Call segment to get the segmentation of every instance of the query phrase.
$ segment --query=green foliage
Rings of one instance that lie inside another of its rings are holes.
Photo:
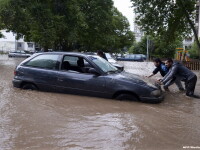
[[[182,47],[182,40],[180,39],[176,39],[175,41],[168,43],[167,43],[163,40],[161,39],[157,40],[159,39],[155,40],[155,49],[152,53],[152,56],[156,57],[165,58],[174,58],[175,52],[176,52],[176,48]]]
[[[132,47],[129,48],[129,53],[138,54],[146,54],[147,52],[147,38],[145,35],[141,40],[140,42],[135,42]]]
[[[157,0],[131,0],[133,3],[134,8],[137,15],[136,19],[136,23],[140,26],[142,30],[146,32],[146,35],[151,35],[153,38],[153,49],[151,50],[151,54],[157,57],[173,57],[175,52],[175,48],[179,47],[183,47],[182,46],[181,40],[191,33],[192,29],[194,28],[194,24],[192,20],[194,20],[194,13],[196,4],[196,0],[163,0],[165,1]]]
[[[130,31],[128,21],[117,9],[113,7],[113,0],[64,0],[60,1],[54,0],[8,0],[0,0],[0,21],[5,25],[2,27],[0,27],[18,34],[17,38],[24,37],[28,41],[33,41],[39,44],[46,49],[51,48],[61,50],[68,50],[78,49],[82,50],[95,51],[99,49],[114,51],[117,49],[120,49],[126,46],[130,46],[134,39],[134,34]]]
[[[188,13],[190,18],[194,18],[194,13],[193,13],[195,9],[196,0],[163,0],[165,1],[157,0],[130,0],[132,1],[135,8],[135,11],[138,15],[136,19],[136,23],[141,26],[142,30],[146,32],[148,36],[149,35],[153,35],[155,37],[164,39],[166,43],[168,43],[172,42],[178,38],[176,37],[183,37],[190,33],[191,33],[191,28],[186,16],[185,9]]]
[[[189,50],[190,58],[197,59],[199,56],[198,51],[198,47],[195,41],[192,45],[191,49]]]
[[[118,49],[119,50],[123,49],[125,47],[130,47],[133,43],[135,41],[135,37],[132,31],[131,32],[129,26],[130,26],[128,21],[126,17],[125,17],[115,8],[113,8],[113,12],[112,25],[111,27],[114,29],[112,33],[111,39],[109,40],[113,43],[110,43],[110,49],[114,50]]]
[[[182,47],[182,40],[180,39],[178,39],[170,43],[165,43],[167,42],[163,39],[161,38],[155,38],[152,36],[148,36],[149,41],[148,45],[150,46],[148,47],[149,51],[150,57],[169,58],[173,58],[177,47]],[[140,54],[146,54],[147,52],[147,36],[144,36],[139,43],[134,43],[132,47],[129,49],[129,53]]]

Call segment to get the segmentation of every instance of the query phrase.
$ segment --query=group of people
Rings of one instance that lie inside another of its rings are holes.
[[[159,58],[155,58],[153,61],[156,68],[154,70],[151,75],[150,75],[146,77],[151,77],[160,72],[160,73],[163,78],[158,80],[157,79],[157,84],[162,85],[165,91],[169,91],[169,86],[170,86],[175,83],[178,88],[180,91],[184,91],[186,92],[186,96],[192,97],[199,98],[198,96],[194,95],[194,92],[197,80],[197,76],[191,71],[189,69],[178,62],[172,62],[174,61],[170,58],[169,58],[163,63]],[[106,60],[107,60],[106,56],[105,56],[104,52],[99,50],[97,53],[97,55],[98,55]],[[185,82],[185,90],[183,87],[181,81]]]
[[[190,97],[197,97],[194,93],[195,88],[197,80],[197,76],[191,71],[188,68],[177,62],[172,62],[174,61],[170,58],[167,59],[164,64],[159,58],[157,58],[153,60],[154,64],[156,67],[152,74],[147,77],[151,77],[159,72],[163,78],[156,81],[159,85],[163,85],[163,88],[167,91],[169,91],[169,86],[175,83],[181,92],[182,91],[186,91],[186,95]],[[181,83],[181,81],[185,82],[185,90],[183,87]]]

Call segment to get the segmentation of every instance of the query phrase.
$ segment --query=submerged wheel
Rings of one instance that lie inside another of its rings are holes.
[[[138,97],[132,94],[119,94],[118,97],[117,95],[115,99],[120,100],[128,100],[135,101],[139,101]]]
[[[22,89],[29,90],[37,90],[37,88],[34,84],[28,83],[24,84],[22,87]]]

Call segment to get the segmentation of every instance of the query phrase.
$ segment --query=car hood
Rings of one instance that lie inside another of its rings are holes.
[[[128,82],[137,84],[150,87],[157,89],[158,89],[155,85],[150,82],[147,78],[144,78],[138,75],[130,73],[123,71],[123,72],[115,74],[111,74],[112,79],[117,80],[125,81]]]
[[[108,59],[108,62],[112,63],[116,63],[117,61],[111,58],[112,59]]]

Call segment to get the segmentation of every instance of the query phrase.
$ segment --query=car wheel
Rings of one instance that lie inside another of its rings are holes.
[[[28,83],[26,85],[25,83],[22,87],[22,89],[29,90],[37,90],[38,89],[34,84]]]
[[[138,101],[139,100],[138,97],[132,94],[119,94],[118,97],[117,95],[115,99],[120,100],[125,100]]]

